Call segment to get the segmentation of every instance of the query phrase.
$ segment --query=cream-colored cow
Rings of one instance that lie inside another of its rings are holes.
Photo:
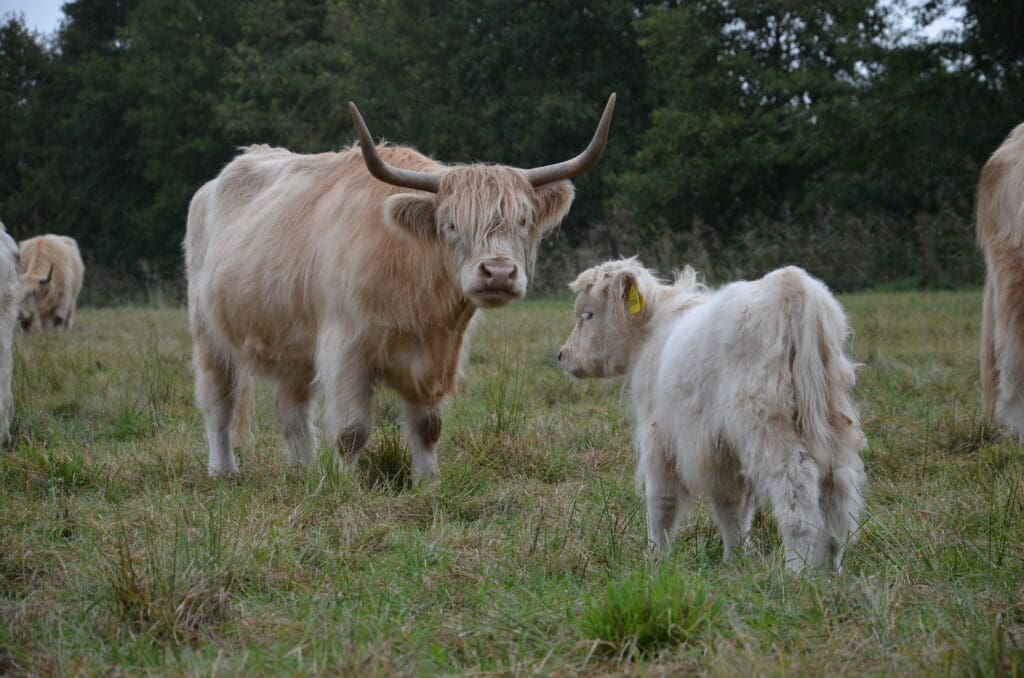
[[[747,541],[756,505],[770,503],[784,543],[786,567],[793,570],[827,565],[839,568],[844,548],[854,535],[863,502],[864,472],[860,454],[865,442],[849,392],[854,383],[854,367],[842,351],[849,328],[843,311],[824,285],[795,266],[777,270],[756,281],[733,283],[713,292],[698,283],[693,269],[687,269],[673,285],[662,284],[633,258],[606,263],[583,272],[570,287],[577,293],[575,328],[558,356],[563,369],[577,377],[627,376],[636,422],[635,439],[639,454],[637,477],[646,494],[649,543],[656,550],[667,548],[679,522],[696,496],[707,497],[723,536],[725,559]]]
[[[190,207],[185,244],[197,401],[205,419],[211,475],[237,472],[231,430],[246,420],[253,373],[275,381],[277,412],[290,462],[306,466],[314,461],[315,439],[310,407],[316,388],[324,394],[328,432],[343,463],[352,464],[370,436],[372,394],[379,383],[394,389],[403,399],[415,479],[437,474],[436,444],[441,432],[441,406],[455,391],[468,331],[479,308],[496,308],[524,295],[539,239],[568,213],[575,191],[568,180],[595,165],[606,142],[615,96],[611,97],[589,147],[573,160],[529,170],[490,164],[443,165],[407,147],[375,146],[358,111],[351,105],[360,145],[337,153],[302,155],[264,146],[249,147],[195,194]]]
[[[977,190],[976,225],[978,242],[984,253],[987,267],[983,306],[980,359],[983,404],[988,413],[1013,430],[1019,438],[1024,438],[1024,124],[1018,126],[992,155],[983,168]]]
[[[21,275],[21,296],[19,308],[19,320],[24,330],[28,331],[36,324],[43,330],[55,329],[63,332],[72,328],[78,297],[82,287],[85,268],[76,241],[68,236],[48,234],[26,239],[20,243]]]

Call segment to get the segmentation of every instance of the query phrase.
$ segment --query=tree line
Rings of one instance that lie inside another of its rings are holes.
[[[374,133],[415,147],[445,162],[489,161],[530,167],[570,157],[586,143],[609,92],[620,95],[609,146],[597,170],[577,180],[576,206],[540,254],[540,286],[564,286],[565,270],[604,256],[639,253],[653,266],[694,262],[715,276],[754,275],[767,266],[799,262],[841,289],[877,284],[953,285],[978,283],[980,264],[972,242],[971,214],[977,173],[987,156],[1024,116],[1024,4],[1013,0],[821,0],[555,1],[510,3],[490,0],[70,0],[61,26],[52,36],[35,34],[14,14],[0,23],[0,218],[17,238],[54,231],[76,237],[91,270],[143,282],[180,280],[181,246],[188,200],[245,144],[268,143],[301,152],[337,151],[355,139],[345,104],[356,100]],[[916,32],[952,10],[964,17],[958,30],[921,40]]]

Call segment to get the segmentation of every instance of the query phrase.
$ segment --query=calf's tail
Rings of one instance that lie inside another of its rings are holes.
[[[799,269],[785,269],[789,276],[789,329],[790,362],[795,404],[795,421],[813,456],[820,461],[827,459],[836,442],[837,429],[856,424],[857,414],[847,392],[855,383],[854,366],[844,354],[844,345],[849,332],[846,317],[840,306],[824,286]]]

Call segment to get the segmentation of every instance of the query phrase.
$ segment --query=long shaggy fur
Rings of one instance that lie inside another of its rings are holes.
[[[11,385],[13,370],[13,337],[18,311],[19,289],[19,257],[18,246],[6,231],[4,225],[0,222],[0,439],[6,443],[10,436],[10,425],[14,412],[14,405]]]
[[[1018,437],[1024,438],[1024,125],[1019,125],[985,163],[977,189],[976,222],[978,243],[984,253],[987,267],[983,306],[980,355],[983,404],[987,413],[1015,431]]]
[[[515,263],[514,298],[525,295],[529,269],[541,236],[563,218],[573,199],[572,185],[564,180],[533,189],[522,170],[494,165],[444,166],[406,147],[380,146],[378,153],[393,166],[442,174],[437,195],[410,191],[380,182],[369,174],[358,148],[305,156],[265,145],[249,147],[195,194],[189,212],[185,249],[198,403],[206,421],[211,475],[237,472],[230,431],[238,438],[244,429],[253,373],[269,377],[277,384],[277,415],[291,462],[308,466],[314,460],[315,440],[310,403],[316,390],[324,394],[328,432],[344,462],[352,462],[369,437],[371,396],[379,383],[393,388],[405,401],[415,477],[436,474],[435,433],[440,431],[439,407],[456,392],[465,345],[479,306],[494,305],[477,296],[487,260]]]
[[[756,281],[735,283],[713,292],[704,287],[690,268],[678,276],[674,285],[664,285],[634,259],[606,263],[582,273],[570,287],[577,292],[577,325],[559,356],[564,369],[578,377],[627,375],[636,423],[635,441],[639,454],[637,480],[646,495],[649,539],[653,548],[665,549],[694,496],[707,497],[723,536],[726,558],[746,542],[756,505],[770,504],[783,538],[787,568],[840,566],[843,549],[853,538],[863,502],[864,472],[860,454],[866,443],[849,393],[855,383],[854,366],[842,351],[849,330],[844,312],[825,286],[795,266],[777,270]],[[644,299],[643,309],[629,308],[628,298],[632,286]]]

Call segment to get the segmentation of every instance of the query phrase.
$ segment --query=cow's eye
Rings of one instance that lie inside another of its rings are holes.
[[[452,222],[447,222],[444,227],[447,232],[452,233],[456,230],[456,225]]]
[[[528,221],[526,217],[522,217],[521,219],[520,217],[519,223],[520,227],[526,227]]]
[[[580,314],[580,319],[583,321],[589,320],[593,317],[593,313],[589,311],[584,311],[584,312]]]

